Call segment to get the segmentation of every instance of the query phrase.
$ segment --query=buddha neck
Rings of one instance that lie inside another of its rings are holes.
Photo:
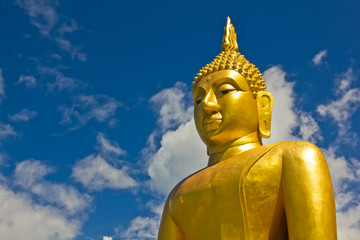
[[[211,166],[217,163],[225,160],[246,151],[256,147],[258,147],[262,145],[259,141],[257,132],[255,132],[240,138],[221,146],[217,146],[211,147],[209,149],[209,155],[208,166]]]

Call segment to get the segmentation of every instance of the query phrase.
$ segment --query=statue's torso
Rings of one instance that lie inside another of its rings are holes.
[[[198,172],[182,181],[172,192],[170,196],[169,209],[175,223],[180,229],[186,240],[199,239],[237,239],[251,240],[272,239],[276,240],[287,239],[286,228],[286,223],[280,187],[282,163],[281,153],[275,145],[271,146],[268,145],[247,151]]]

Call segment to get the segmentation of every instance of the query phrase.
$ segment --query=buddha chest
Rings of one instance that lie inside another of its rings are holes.
[[[204,169],[183,180],[173,191],[170,198],[170,211],[175,223],[183,233],[186,240],[197,239],[263,239],[284,239],[276,234],[279,228],[286,228],[280,188],[281,172],[281,159],[270,146],[264,146],[243,153]]]

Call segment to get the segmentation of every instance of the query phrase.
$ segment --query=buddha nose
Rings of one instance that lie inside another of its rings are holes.
[[[216,96],[213,90],[214,89],[210,89],[208,93],[206,95],[203,101],[204,103],[204,110],[209,114],[214,114],[220,111],[220,105],[218,104]]]

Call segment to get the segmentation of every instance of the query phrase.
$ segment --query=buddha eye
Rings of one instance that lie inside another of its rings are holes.
[[[223,84],[218,88],[217,93],[218,97],[221,97],[229,93],[231,93],[237,91],[237,90],[233,85],[229,84]]]
[[[200,104],[204,98],[205,97],[205,93],[206,93],[204,88],[200,87],[199,87],[195,89],[194,92],[193,99],[195,107],[196,106]]]
[[[235,90],[226,89],[228,90],[224,90],[220,92],[222,96],[223,95],[224,95],[232,91],[233,91]]]

